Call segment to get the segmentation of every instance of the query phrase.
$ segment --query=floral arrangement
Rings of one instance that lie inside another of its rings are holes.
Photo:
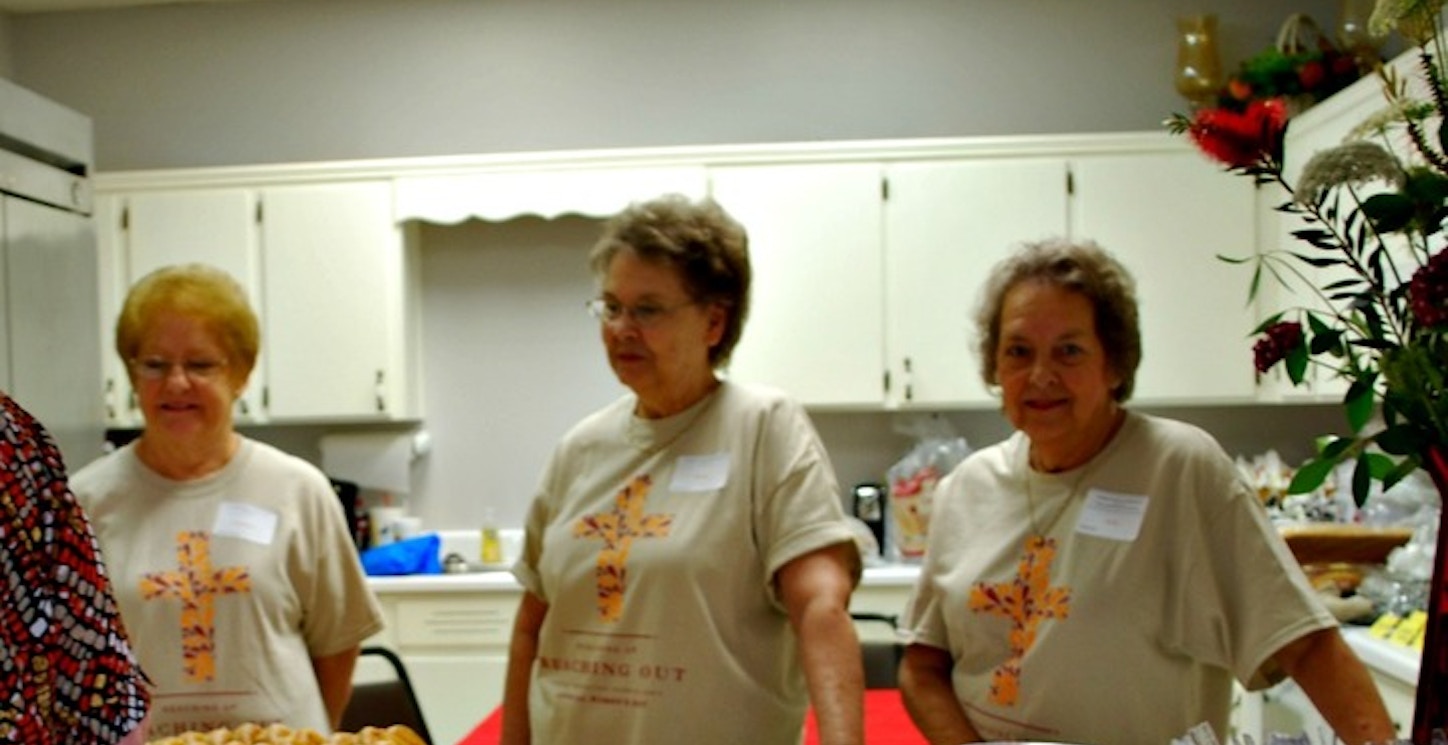
[[[1255,298],[1264,281],[1278,282],[1308,301],[1267,318],[1255,331],[1254,362],[1259,376],[1281,364],[1294,385],[1304,384],[1310,364],[1349,382],[1344,402],[1353,436],[1324,438],[1315,457],[1296,472],[1289,493],[1316,490],[1339,463],[1356,460],[1351,490],[1360,506],[1374,480],[1390,486],[1421,466],[1444,473],[1442,458],[1448,442],[1448,397],[1444,386],[1448,359],[1448,257],[1442,252],[1448,208],[1448,133],[1442,122],[1448,107],[1444,61],[1448,59],[1438,31],[1444,0],[1379,0],[1368,25],[1371,33],[1384,36],[1395,31],[1417,49],[1417,86],[1390,67],[1379,66],[1387,106],[1357,127],[1345,144],[1313,155],[1294,186],[1283,172],[1283,137],[1288,121],[1288,103],[1281,97],[1251,99],[1238,110],[1216,106],[1167,120],[1172,131],[1187,134],[1205,153],[1235,172],[1281,188],[1288,197],[1278,211],[1297,216],[1304,225],[1292,233],[1302,244],[1295,249],[1269,250],[1247,258],[1220,258],[1254,266],[1249,295]],[[1426,90],[1423,99],[1409,91]]]
[[[1296,107],[1304,107],[1330,96],[1358,79],[1361,75],[1357,59],[1352,53],[1340,49],[1329,40],[1319,34],[1316,43],[1310,46],[1269,46],[1241,63],[1238,70],[1231,76],[1218,96],[1217,107],[1239,111],[1252,101],[1284,98]]]

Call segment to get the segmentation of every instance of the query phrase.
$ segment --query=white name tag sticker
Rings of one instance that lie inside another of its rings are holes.
[[[723,487],[727,482],[731,459],[730,453],[724,452],[715,454],[682,456],[677,458],[669,487],[672,492],[694,492],[715,491]]]
[[[1134,541],[1139,533],[1149,501],[1146,495],[1119,494],[1092,488],[1087,495],[1086,502],[1076,527],[1077,532],[1092,536],[1120,541]]]
[[[212,529],[213,536],[230,536],[262,545],[270,545],[274,538],[278,521],[278,513],[256,506],[242,503],[222,502]]]

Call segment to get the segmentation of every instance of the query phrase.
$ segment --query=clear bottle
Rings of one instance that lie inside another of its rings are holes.
[[[482,564],[494,566],[503,564],[503,556],[501,542],[494,510],[489,507],[485,512],[481,535],[481,551],[480,559]]]

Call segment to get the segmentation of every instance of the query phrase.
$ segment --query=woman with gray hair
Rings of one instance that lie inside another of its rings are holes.
[[[1026,246],[992,270],[977,317],[982,377],[1001,394],[1003,412],[1018,432],[1005,441],[972,454],[938,485],[925,561],[904,624],[911,638],[899,671],[904,700],[918,728],[936,745],[995,740],[1161,745],[1204,723],[1226,741],[1233,679],[1256,689],[1291,675],[1347,744],[1392,741],[1394,731],[1371,678],[1341,636],[1259,502],[1215,439],[1195,426],[1125,410],[1142,355],[1134,283],[1126,269],[1096,244],[1050,241]]]
[[[808,706],[813,703],[823,744],[861,744],[863,664],[847,605],[861,566],[826,453],[802,407],[778,392],[725,381],[715,372],[726,364],[744,326],[751,278],[745,230],[713,202],[667,197],[632,206],[611,220],[590,256],[600,293],[587,307],[598,320],[608,363],[630,393],[578,423],[559,443],[528,514],[524,552],[513,572],[525,589],[513,632],[505,691],[502,742],[558,745],[601,741],[663,745],[798,745]]]

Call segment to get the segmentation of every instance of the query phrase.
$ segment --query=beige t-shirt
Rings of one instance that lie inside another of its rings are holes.
[[[948,650],[955,660],[952,684],[973,725],[988,740],[1055,740],[1080,743],[1161,745],[1205,720],[1225,741],[1233,677],[1256,688],[1279,676],[1269,657],[1287,643],[1313,630],[1335,626],[1257,500],[1220,447],[1204,431],[1172,420],[1130,414],[1117,436],[1092,461],[1072,471],[1055,474],[1033,473],[1025,463],[1029,440],[1022,432],[965,460],[938,487],[925,563],[904,624],[917,643]],[[1037,530],[1055,542],[1027,552],[1027,541]]]
[[[129,445],[86,466],[73,477],[71,485],[92,519],[123,616],[144,670],[155,684],[151,736],[156,737],[252,722],[331,731],[310,660],[351,649],[383,626],[380,607],[367,585],[339,503],[326,478],[308,463],[267,445],[243,438],[237,454],[221,471],[198,480],[179,482],[164,478],[142,465]]]
[[[634,397],[628,396],[583,421],[563,439],[546,471],[528,519],[525,552],[514,572],[526,588],[549,603],[533,669],[529,700],[533,739],[543,743],[610,742],[667,745],[798,745],[808,700],[791,627],[771,583],[776,571],[791,560],[821,547],[852,541],[828,457],[802,408],[776,393],[725,383],[713,395],[681,414],[657,421],[633,417]]]

